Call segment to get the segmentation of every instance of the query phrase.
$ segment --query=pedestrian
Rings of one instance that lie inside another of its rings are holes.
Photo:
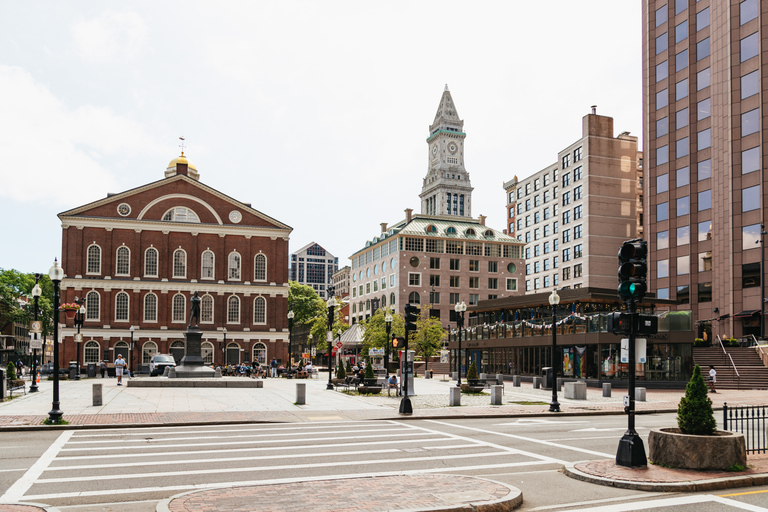
[[[707,380],[709,385],[710,391],[712,393],[716,393],[716,375],[717,373],[714,367],[715,366],[710,365],[709,376]]]
[[[277,377],[278,363],[274,357],[270,363],[271,371],[271,377]]]
[[[107,360],[105,359],[101,361],[100,366],[100,372],[102,380],[104,378],[105,378],[107,370]]]
[[[17,376],[19,379],[23,377],[23,372],[24,366],[23,362],[19,359],[16,363],[17,371]]]
[[[126,367],[126,363],[125,359],[123,359],[122,355],[118,354],[118,356],[115,362],[115,371],[118,382],[117,383],[118,387],[122,385],[122,379],[124,368]]]

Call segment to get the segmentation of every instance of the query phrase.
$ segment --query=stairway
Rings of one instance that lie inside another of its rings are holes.
[[[722,389],[768,389],[768,369],[763,365],[762,361],[753,348],[739,347],[725,347],[726,353],[731,356],[738,372],[739,378],[735,373],[731,364],[731,359],[724,355],[722,348],[718,345],[711,347],[693,347],[693,357],[695,364],[701,365],[702,375],[707,378],[710,364],[714,366],[717,372],[717,380],[716,387]]]
[[[435,362],[430,361],[428,365],[427,369],[432,370],[435,376],[446,374],[444,375],[450,375],[450,367],[449,363],[445,363]],[[426,366],[424,361],[418,361],[414,363],[414,371],[416,375],[423,375],[425,370],[425,366]]]

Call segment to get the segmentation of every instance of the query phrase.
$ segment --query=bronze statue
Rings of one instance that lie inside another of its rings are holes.
[[[191,303],[190,322],[188,326],[190,329],[193,325],[199,328],[200,312],[200,303],[201,301],[196,290],[191,298]]]

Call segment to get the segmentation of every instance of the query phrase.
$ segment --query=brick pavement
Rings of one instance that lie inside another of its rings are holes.
[[[519,489],[500,483],[484,479],[453,475],[408,475],[307,481],[275,485],[248,486],[197,491],[181,495],[162,502],[156,509],[160,512],[304,512],[308,510],[315,512],[446,511],[502,512],[514,509],[522,503],[522,494]]]

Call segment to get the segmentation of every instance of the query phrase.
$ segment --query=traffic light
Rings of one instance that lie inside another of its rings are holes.
[[[636,330],[636,334],[646,335],[657,334],[658,330],[658,317],[654,315],[638,315]]]
[[[400,337],[394,337],[392,343],[393,343],[393,347],[396,348],[399,346],[405,346],[405,339]]]
[[[624,300],[630,300],[641,301],[645,295],[647,288],[646,280],[647,270],[647,242],[638,239],[636,240],[624,242],[618,253],[619,263],[618,275],[619,279],[618,294]]]
[[[628,313],[612,312],[607,316],[607,330],[615,334],[630,334],[632,330],[632,315]]]
[[[405,304],[405,330],[413,331],[417,330],[416,323],[419,313],[419,309],[417,306],[410,304]]]

